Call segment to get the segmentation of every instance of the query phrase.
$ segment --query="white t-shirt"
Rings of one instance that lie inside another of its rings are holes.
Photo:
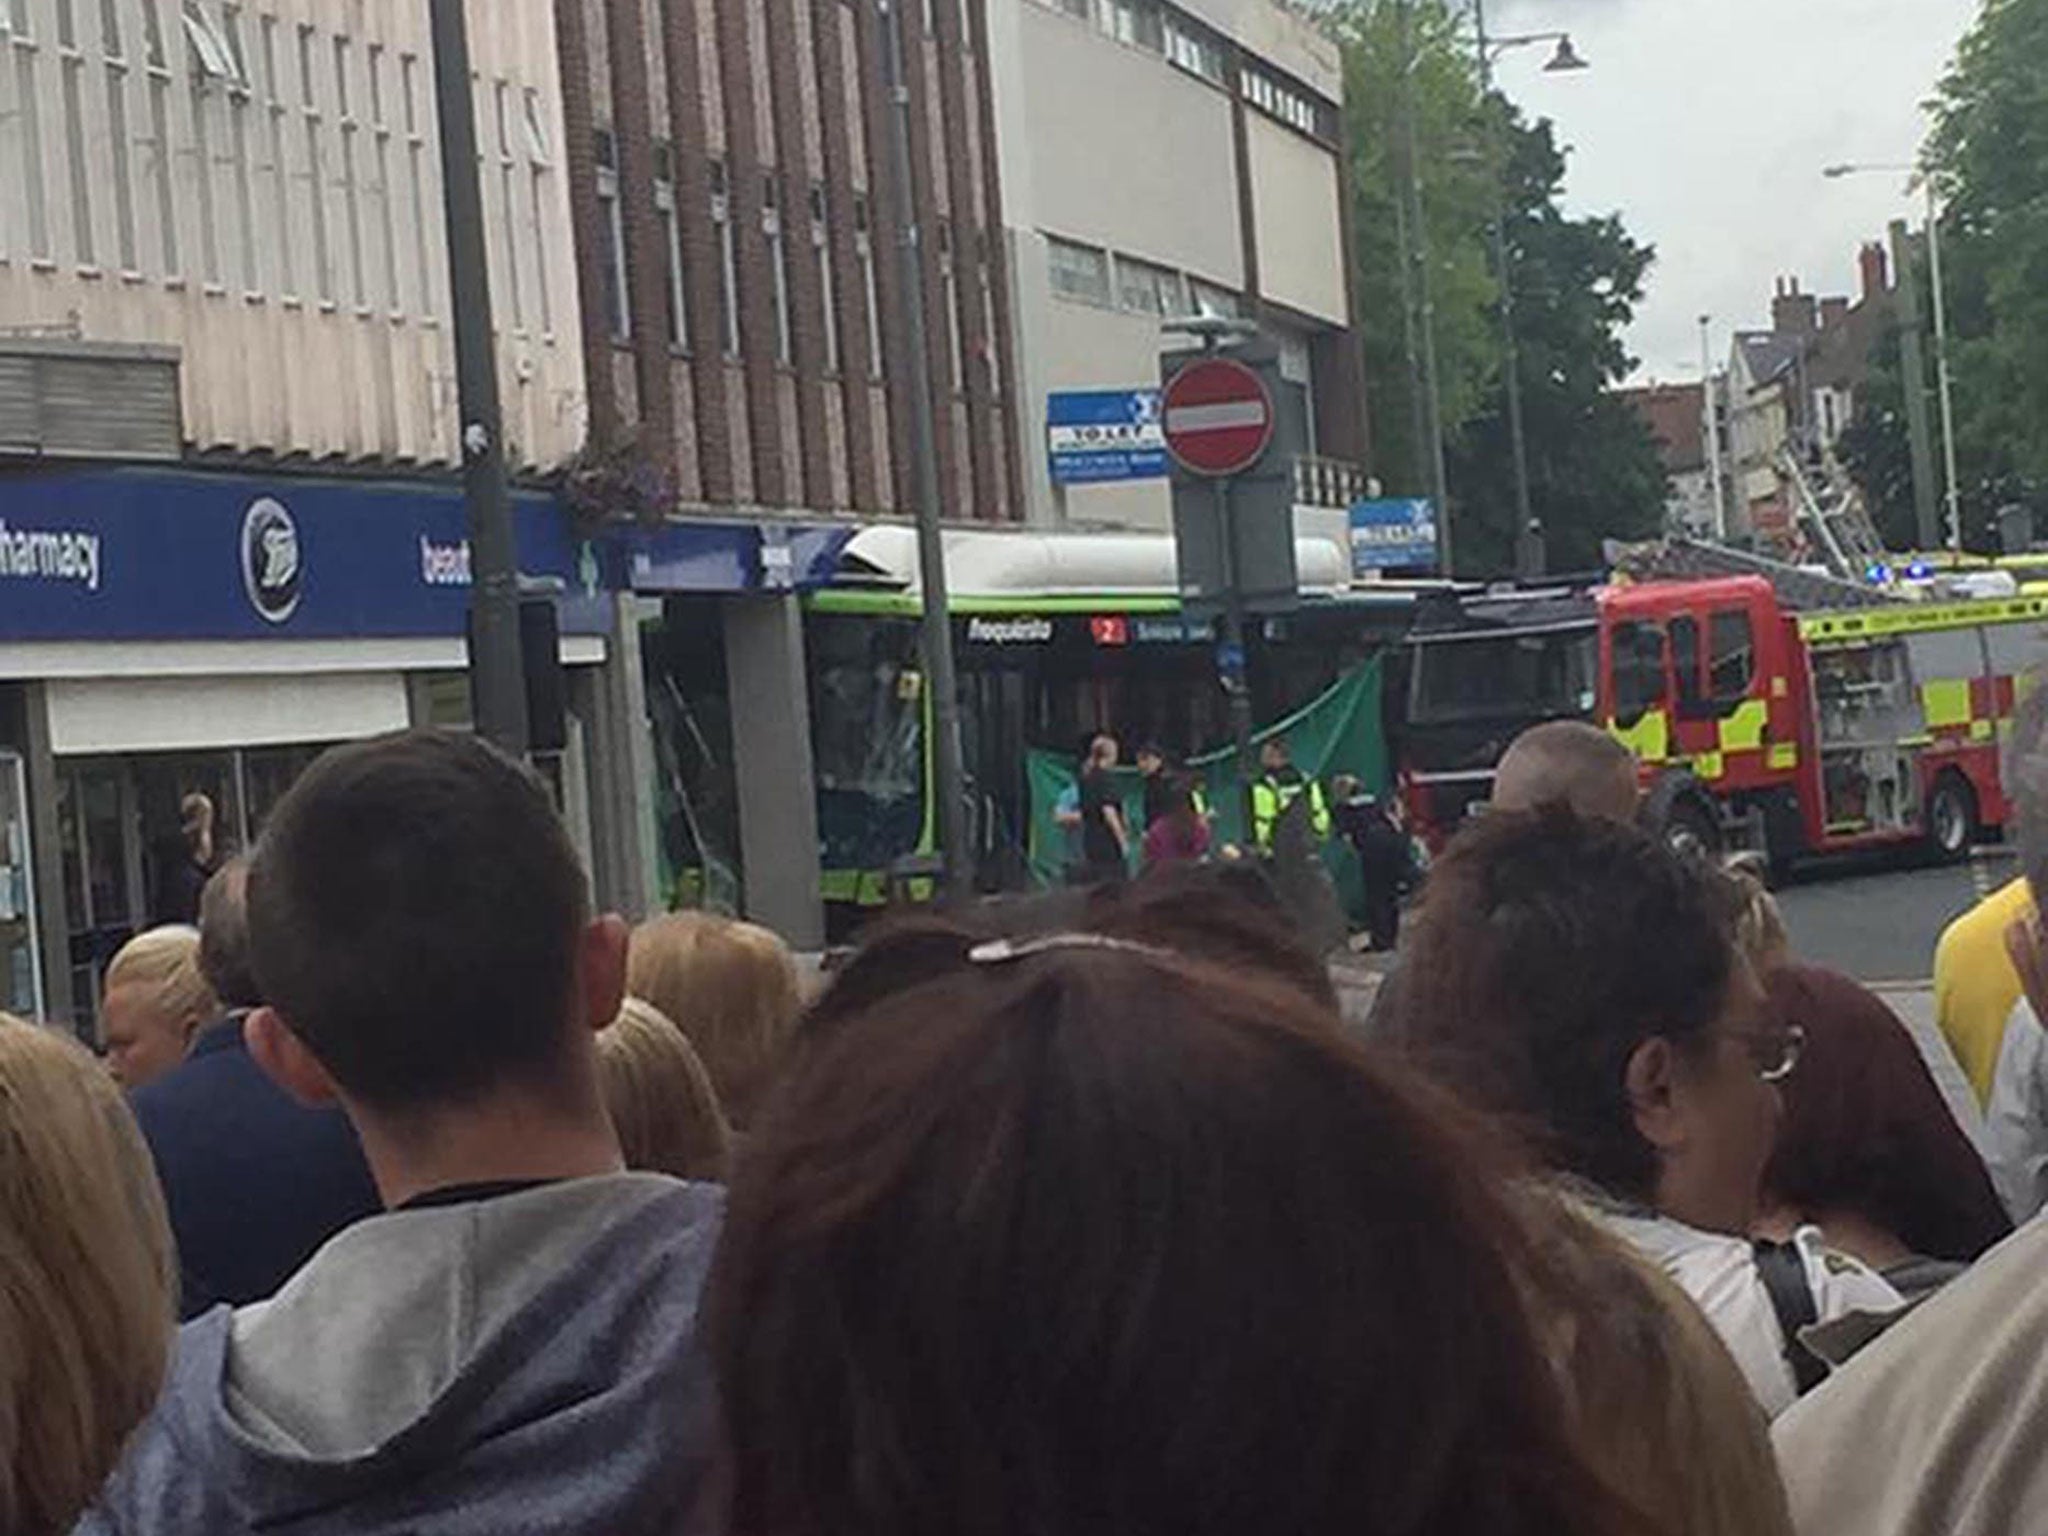
[[[1662,1269],[1694,1300],[1726,1345],[1766,1413],[1774,1418],[1797,1399],[1796,1381],[1785,1357],[1785,1340],[1748,1239],[1699,1230],[1666,1216],[1626,1214],[1604,1209],[1595,1213],[1602,1223]],[[1861,1263],[1824,1246],[1819,1228],[1807,1226],[1797,1230],[1792,1241],[1802,1260],[1820,1324],[1857,1312],[1887,1314],[1903,1307],[1903,1300],[1889,1283]]]
[[[2001,1200],[2017,1225],[2030,1221],[2048,1202],[2048,1034],[2024,997],[2012,1012],[2004,1033],[1985,1110],[1982,1132],[1985,1160]]]

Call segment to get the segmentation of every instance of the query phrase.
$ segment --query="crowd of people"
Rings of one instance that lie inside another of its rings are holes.
[[[189,926],[145,932],[108,968],[104,1063],[48,1028],[0,1017],[0,1531],[31,1533],[730,1533],[734,1536],[1074,1536],[1086,1532],[1654,1536],[1988,1536],[2048,1529],[2048,1480],[2030,1430],[2048,1395],[2043,1233],[1943,1100],[1915,1041],[1879,997],[1797,957],[1761,880],[1693,858],[1635,827],[1636,771],[1625,750],[1589,726],[1546,725],[1514,746],[1493,801],[1435,863],[1368,1024],[1344,1024],[1329,970],[1258,860],[1168,859],[1134,882],[1121,793],[1079,786],[1103,879],[1031,897],[885,922],[817,989],[774,934],[700,913],[629,925],[600,911],[541,780],[471,736],[422,730],[331,750],[282,798],[252,852],[211,872]],[[2013,1014],[1973,1080],[1989,1099],[2047,1003],[2030,904],[1999,931]],[[2017,832],[2030,889],[2048,889],[2048,780],[2016,772]],[[1148,825],[1204,819],[1162,754]],[[2048,768],[2048,690],[2021,710],[2015,755]],[[1341,813],[1275,772],[1274,816]],[[1993,990],[1949,974],[1944,997]]]

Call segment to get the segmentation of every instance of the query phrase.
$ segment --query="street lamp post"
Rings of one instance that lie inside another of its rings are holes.
[[[1414,35],[1412,0],[1402,0],[1399,10],[1403,47],[1406,52],[1401,83],[1400,107],[1403,124],[1405,175],[1404,197],[1409,209],[1408,224],[1414,239],[1414,272],[1420,315],[1428,464],[1438,537],[1438,568],[1445,577],[1455,576],[1453,514],[1448,491],[1428,230],[1421,190],[1413,75],[1421,57]],[[1404,249],[1404,264],[1410,259]]]
[[[905,297],[898,341],[910,409],[911,481],[915,505],[922,611],[921,642],[931,707],[933,786],[945,892],[956,900],[972,895],[974,871],[967,809],[961,719],[943,540],[942,511],[925,321],[925,279],[920,228],[915,207],[910,148],[911,97],[905,77],[904,0],[874,0],[880,17],[882,86],[888,106],[888,173],[897,225],[899,278]]]
[[[1506,233],[1506,165],[1504,160],[1494,179],[1490,234],[1499,285],[1504,374],[1515,490],[1516,524],[1515,546],[1517,575],[1526,579],[1542,575],[1545,561],[1542,526],[1533,513],[1519,372],[1519,356],[1513,311],[1514,286]],[[1575,71],[1589,67],[1573,48],[1569,35],[1559,31],[1490,38],[1486,32],[1484,0],[1474,0],[1473,9],[1483,97],[1493,92],[1493,61],[1511,48],[1555,41],[1559,47],[1544,69],[1551,72]]]
[[[1942,429],[1948,541],[1951,549],[1961,552],[1963,545],[1952,392],[1952,374],[1948,341],[1945,289],[1940,247],[1939,212],[1933,180],[1916,166],[1900,163],[1842,163],[1823,168],[1823,176],[1832,180],[1858,174],[1903,172],[1919,180],[1924,194],[1935,337],[1937,389]]]
[[[468,647],[474,717],[479,734],[512,755],[527,753],[530,727],[521,646],[516,543],[502,445],[502,423],[478,164],[472,73],[463,0],[433,0],[430,11],[434,77],[450,275],[461,458],[474,577]]]
[[[1712,365],[1710,335],[1711,315],[1702,314],[1699,318],[1703,391],[1704,425],[1708,460],[1710,489],[1713,500],[1713,531],[1716,542],[1725,543],[1729,535],[1722,475],[1717,390]]]

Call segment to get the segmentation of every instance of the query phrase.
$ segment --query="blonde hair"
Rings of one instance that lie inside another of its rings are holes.
[[[1790,939],[1778,905],[1767,887],[1765,862],[1755,853],[1745,852],[1730,856],[1723,864],[1723,873],[1734,888],[1738,903],[1735,925],[1735,942],[1760,976],[1783,962],[1790,951]]]
[[[1739,1369],[1698,1307],[1674,1282],[1567,1200],[1532,1190],[1528,1208],[1537,1262],[1524,1279],[1540,1336],[1545,1339],[1587,1457],[1609,1485],[1670,1536],[1792,1536],[1793,1525],[1763,1414]]]
[[[167,925],[149,929],[126,942],[109,962],[102,983],[106,991],[125,985],[136,985],[149,989],[152,1009],[166,1019],[183,1025],[187,1035],[220,1012],[220,1006],[200,967],[200,930],[187,925]]]
[[[162,1383],[174,1320],[173,1247],[149,1154],[118,1087],[94,1059],[69,1039],[0,1013],[0,1530],[30,1536],[67,1531],[112,1469],[130,1432],[147,1414]]]
[[[708,1070],[682,1030],[652,1003],[628,997],[617,1016],[597,1037],[601,1089],[627,1166],[693,1180],[723,1181],[732,1135]]]
[[[629,952],[628,992],[649,1002],[675,1022],[699,1052],[733,1126],[747,1127],[777,1070],[800,1009],[798,977],[792,953],[780,937],[763,927],[703,913],[685,912],[655,918],[634,929]]]

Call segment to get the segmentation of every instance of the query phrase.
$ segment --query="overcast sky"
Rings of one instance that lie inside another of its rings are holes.
[[[1926,133],[1925,103],[1978,10],[1978,0],[1492,0],[1487,23],[1495,34],[1567,29],[1592,69],[1554,76],[1540,70],[1547,55],[1534,47],[1510,52],[1499,63],[1499,83],[1528,113],[1554,118],[1560,143],[1570,148],[1566,203],[1574,213],[1620,213],[1631,232],[1658,251],[1629,345],[1640,361],[1637,381],[1699,377],[1699,315],[1710,314],[1716,366],[1725,363],[1731,330],[1767,326],[1774,278],[1794,274],[1810,292],[1854,294],[1860,243],[1882,237],[1888,219],[1919,211],[1900,174],[1823,180],[1821,167],[1846,160],[1908,162]]]

